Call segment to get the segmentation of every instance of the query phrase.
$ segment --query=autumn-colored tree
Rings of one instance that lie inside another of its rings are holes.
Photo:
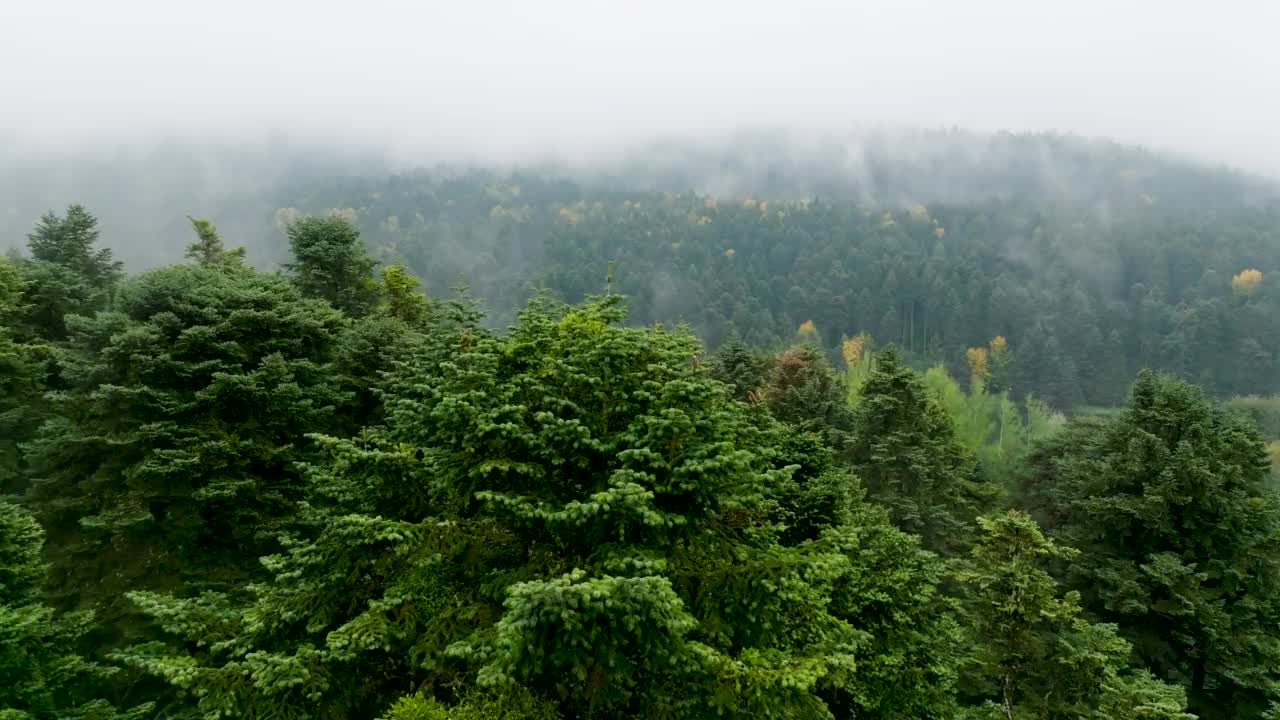
[[[1254,293],[1263,280],[1263,273],[1259,270],[1250,268],[1243,270],[1232,277],[1231,283],[1232,291],[1239,295],[1250,295]]]
[[[975,387],[984,386],[990,374],[989,359],[989,354],[986,348],[978,347],[966,349],[966,358],[970,371],[971,385]]]

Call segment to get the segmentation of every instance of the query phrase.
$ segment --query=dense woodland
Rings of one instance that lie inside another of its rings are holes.
[[[269,217],[279,230],[279,270],[254,267],[272,252],[240,246],[209,219],[184,218],[183,261],[127,274],[94,213],[75,203],[29,225],[23,249],[0,263],[0,719],[323,718],[563,720],[625,718],[1276,720],[1280,712],[1280,346],[1280,205],[1256,181],[1207,170],[1195,176],[1142,153],[1063,141],[1059,154],[1091,149],[1058,176],[1071,193],[1031,186],[1014,162],[985,183],[1027,191],[901,201],[921,168],[864,164],[862,192],[799,167],[810,185],[766,169],[757,193],[667,190],[715,159],[656,170],[629,190],[610,177],[508,173],[409,174],[289,183]]]
[[[966,376],[965,350],[1004,336],[1013,356],[1009,385],[1018,397],[1032,392],[1065,410],[1122,403],[1138,369],[1157,368],[1196,383],[1218,398],[1280,391],[1280,185],[1127,147],[1066,137],[948,133],[865,136],[855,144],[750,134],[716,146],[658,145],[601,167],[531,167],[502,172],[444,168],[394,173],[372,161],[285,149],[208,151],[216,161],[180,147],[135,154],[106,152],[93,163],[18,158],[0,180],[11,207],[0,215],[0,243],[23,247],[31,223],[55,196],[102,212],[106,235],[120,239],[132,268],[179,261],[187,232],[184,213],[207,216],[249,248],[249,262],[270,269],[291,261],[283,227],[297,216],[338,212],[358,226],[373,257],[384,264],[404,264],[437,296],[463,283],[484,303],[489,326],[504,327],[539,289],[573,304],[602,289],[608,275],[627,302],[633,324],[687,322],[712,350],[734,332],[752,347],[782,349],[806,320],[817,325],[822,346],[834,359],[842,337],[868,333],[880,344],[894,343],[917,367],[943,363],[954,376]]]

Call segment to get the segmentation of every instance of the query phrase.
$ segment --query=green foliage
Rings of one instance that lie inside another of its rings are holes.
[[[860,390],[861,400],[854,409],[853,438],[848,450],[849,461],[873,498],[885,504],[898,527],[922,537],[925,547],[948,555],[963,547],[972,533],[972,521],[992,503],[998,491],[994,486],[976,478],[974,455],[958,441],[953,420],[915,372],[891,348],[877,355],[875,368]]]
[[[1272,396],[1248,395],[1233,397],[1225,404],[1229,409],[1243,414],[1251,418],[1256,424],[1260,432],[1268,439],[1280,439],[1280,395]]]
[[[22,303],[26,283],[17,264],[7,258],[0,258],[0,497],[21,488],[20,478],[25,466],[19,445],[30,439],[43,413],[43,375],[40,358],[45,354],[43,345],[22,342],[16,337],[20,331],[18,324],[23,313]]]
[[[876,353],[872,351],[872,339],[867,335],[860,335],[852,338],[845,338],[842,343],[842,354],[845,364],[845,383],[848,395],[848,403],[850,407],[855,407],[860,403],[862,388],[875,369]]]
[[[309,456],[306,432],[344,428],[340,411],[351,398],[332,369],[335,345],[347,322],[323,303],[302,299],[286,280],[245,270],[208,269],[187,265],[151,271],[124,287],[113,312],[69,319],[71,339],[60,355],[61,390],[50,395],[50,417],[29,446],[31,485],[27,500],[48,529],[54,569],[49,583],[59,608],[98,608],[104,634],[93,639],[97,650],[108,649],[140,632],[137,619],[126,621],[125,590],[227,588],[261,571],[256,558],[272,545],[261,533],[292,513],[299,494],[296,462]]]
[[[392,264],[385,268],[382,274],[381,293],[386,311],[390,316],[410,325],[420,325],[426,320],[431,310],[427,297],[417,290],[419,282],[402,264]]]
[[[940,364],[923,373],[924,382],[936,395],[955,423],[957,437],[967,449],[975,454],[985,472],[1003,485],[1008,485],[1032,444],[1048,436],[1065,422],[1065,418],[1031,395],[1025,397],[1022,410],[1010,398],[1007,392],[989,393],[984,383],[974,383],[966,393]]]
[[[239,267],[244,264],[245,251],[243,247],[227,250],[219,233],[211,220],[188,217],[198,238],[186,247],[185,256],[203,268],[211,268],[226,265]]]
[[[977,701],[990,697],[1006,718],[1193,718],[1182,713],[1186,700],[1179,691],[1152,680],[1148,675],[1125,673],[1130,646],[1116,635],[1115,626],[1090,624],[1081,615],[1078,593],[1058,594],[1057,584],[1045,569],[1055,559],[1071,559],[1079,554],[1046,539],[1037,525],[1024,513],[1012,511],[978,518],[984,533],[967,558],[955,561],[955,579],[965,586],[972,654],[964,666],[964,693]]]
[[[1275,718],[1280,704],[1280,526],[1263,442],[1280,368],[1274,203],[1242,182],[1180,187],[1141,156],[1090,161],[1088,190],[1033,191],[1009,136],[999,198],[928,207],[938,190],[910,191],[883,157],[867,166],[882,193],[825,179],[798,193],[785,167],[757,177],[770,199],[620,189],[526,175],[465,174],[306,182],[253,194],[261,218],[277,207],[294,255],[290,277],[255,273],[207,220],[190,218],[189,264],[149,272],[121,286],[119,262],[98,244],[97,220],[80,206],[45,215],[28,238],[32,257],[0,260],[0,492],[19,491],[39,519],[0,503],[0,717],[9,718],[606,718],[1189,720],[1187,702],[1204,718]],[[1064,421],[1047,404],[1074,410],[1114,403],[1138,366],[1157,365],[1233,399],[1230,414],[1169,377],[1141,375],[1127,410]],[[537,295],[506,333],[485,328],[470,299],[427,299],[410,267],[435,288],[470,277],[497,312],[490,328]],[[984,515],[1015,480],[1009,499],[1051,528],[1053,542],[1023,513]],[[204,205],[241,238],[262,234],[217,203]],[[693,334],[652,324],[685,320],[721,349],[707,358]],[[589,298],[601,281],[630,295],[631,329],[617,297]],[[832,371],[820,329],[839,344],[844,373]],[[674,168],[653,187],[693,187]],[[870,332],[905,349],[872,354]],[[952,173],[955,159],[913,172]],[[94,663],[124,661],[131,674]]]
[[[1280,617],[1280,545],[1280,508],[1265,488],[1269,468],[1263,440],[1251,422],[1206,400],[1198,389],[1167,376],[1144,372],[1133,387],[1130,403],[1121,414],[1070,428],[1069,441],[1055,443],[1038,456],[1032,480],[1059,535],[1084,552],[1069,564],[1068,580],[1080,591],[1085,607],[1100,618],[1118,624],[1142,661],[1157,677],[1186,686],[1192,710],[1203,718],[1259,718],[1280,687],[1280,639],[1274,630]]]
[[[366,314],[377,301],[378,289],[373,277],[374,261],[368,257],[358,229],[344,217],[335,214],[324,217],[303,217],[289,224],[285,230],[295,262],[285,266],[293,273],[295,282],[304,295],[324,299],[340,310],[357,317]]]
[[[813,186],[791,174],[806,191],[776,180],[793,169],[795,147],[753,163],[737,156],[724,160],[757,184],[725,189],[722,165],[714,168],[715,180],[677,184],[667,177],[651,191],[627,189],[633,174],[606,184],[536,173],[410,174],[352,182],[308,182],[282,203],[318,213],[337,206],[357,209],[365,239],[374,253],[402,261],[431,287],[447,287],[463,277],[504,325],[538,287],[572,303],[599,289],[613,262],[615,291],[625,294],[635,323],[687,321],[712,348],[734,333],[753,348],[777,348],[795,341],[798,327],[811,320],[828,340],[865,333],[900,347],[913,364],[925,367],[942,361],[955,377],[964,377],[965,350],[998,334],[1006,338],[1006,352],[990,354],[989,393],[1008,391],[1016,401],[1031,393],[1059,409],[1120,403],[1138,367],[1160,368],[1194,380],[1215,395],[1280,392],[1280,327],[1272,321],[1280,305],[1279,205],[1273,188],[1264,200],[1201,184],[1193,193],[1160,169],[1134,179],[1130,157],[1104,173],[1089,168],[1082,188],[1045,187],[1029,168],[1042,167],[1037,138],[1001,138],[1009,165],[939,188],[936,174],[956,172],[955,155],[921,169],[912,189],[869,193],[862,187]],[[1077,155],[1057,140],[1058,167],[1100,162],[1117,148],[1092,149]],[[1256,266],[1264,277],[1247,296],[1232,291],[1231,275]],[[897,187],[902,156],[890,154],[873,175],[878,183]],[[1020,175],[1017,182],[986,192],[991,176]],[[927,203],[919,217],[902,205],[905,197]],[[649,161],[629,170],[644,175],[666,163]],[[1077,206],[1064,197],[1077,190],[1091,197]],[[957,186],[974,190],[963,203],[954,201]],[[688,188],[710,186],[718,195],[687,192]],[[1095,211],[1101,201],[1109,208],[1105,218]],[[1209,195],[1222,202],[1208,211]]]
[[[759,398],[759,390],[764,383],[768,365],[768,361],[749,348],[735,332],[709,357],[708,368],[712,377],[731,386],[734,398],[743,402]]]
[[[835,373],[822,352],[810,344],[788,348],[770,359],[756,397],[764,403],[772,416],[802,430],[849,431],[852,419],[842,378]]]
[[[522,688],[514,687],[500,694],[489,692],[473,692],[457,705],[447,706],[430,697],[419,694],[406,696],[396,701],[383,720],[558,720],[560,716],[552,703],[538,699]]]
[[[13,504],[0,501],[0,680],[0,718],[7,720],[120,720],[146,717],[151,709],[150,705],[139,706],[128,712],[118,712],[109,704],[93,695],[96,681],[109,675],[112,670],[86,661],[75,652],[76,642],[86,629],[91,616],[81,613],[56,617],[51,609],[39,602],[38,588],[44,577],[41,549],[44,533],[34,518]]]
[[[73,204],[67,208],[65,215],[60,217],[51,211],[43,215],[33,231],[28,237],[28,246],[34,260],[49,263],[71,271],[83,279],[96,290],[106,290],[118,280],[122,273],[122,263],[113,260],[111,249],[94,249],[99,237],[97,219],[81,205]]]
[[[832,544],[849,561],[845,572],[836,582],[831,595],[831,614],[851,624],[862,638],[854,653],[852,671],[835,674],[824,681],[820,693],[836,717],[875,717],[896,720],[950,719],[955,711],[954,696],[961,630],[953,618],[951,603],[939,590],[945,566],[936,556],[920,548],[919,540],[895,529],[881,508],[858,502],[847,522],[826,532],[821,542]]]
[[[386,390],[386,426],[351,441],[325,440],[334,460],[311,468],[299,533],[285,537],[286,552],[265,560],[277,579],[253,588],[254,604],[239,609],[224,599],[180,600],[138,592],[132,596],[169,629],[209,644],[196,658],[153,647],[128,659],[197,694],[204,715],[303,717],[310,706],[346,716],[378,712],[412,683],[443,690],[455,683],[501,689],[518,682],[573,712],[624,715],[669,712],[759,717],[823,716],[814,688],[830,667],[846,661],[852,630],[825,612],[830,585],[843,571],[842,556],[817,546],[781,547],[768,520],[767,490],[789,474],[774,467],[768,421],[743,412],[691,359],[699,347],[688,334],[621,328],[615,299],[569,309],[534,304],[508,336],[500,338],[469,325],[443,326],[395,372]]]
[[[513,585],[506,589],[505,612],[496,625],[496,636],[479,649],[463,643],[454,652],[491,660],[481,667],[478,679],[482,686],[503,686],[517,682],[550,689],[556,697],[569,698],[590,708],[625,706],[630,698],[649,694],[651,703],[658,689],[650,686],[655,678],[698,676],[701,659],[687,637],[699,625],[667,578],[658,576],[620,577],[608,575],[588,579],[585,570],[579,569],[549,580],[535,580]]]

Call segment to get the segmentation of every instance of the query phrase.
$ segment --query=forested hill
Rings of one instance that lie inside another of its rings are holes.
[[[1012,170],[987,198],[961,202],[868,203],[835,195],[782,200],[765,195],[713,195],[699,192],[629,191],[531,174],[439,176],[415,174],[338,185],[303,195],[287,215],[341,209],[360,224],[371,247],[385,260],[404,261],[437,292],[464,278],[501,323],[538,286],[573,302],[602,289],[613,264],[614,287],[629,298],[631,322],[686,320],[713,347],[733,330],[754,345],[776,345],[791,339],[802,322],[813,321],[829,349],[844,336],[869,332],[877,341],[897,343],[918,360],[963,367],[965,349],[1003,335],[1013,347],[1015,390],[1038,392],[1060,407],[1118,402],[1135,370],[1151,366],[1179,373],[1218,394],[1274,392],[1280,384],[1280,225],[1280,206],[1244,180],[1230,175],[1157,172],[1165,161],[1125,166],[1122,152],[1091,172],[1112,171],[1110,199],[1014,191],[1019,185]],[[1236,202],[1216,189],[1234,184]],[[1204,201],[1190,202],[1199,180]],[[1079,173],[1070,188],[1089,186]]]
[[[285,256],[283,225],[299,215],[338,211],[357,223],[376,258],[406,263],[437,294],[462,281],[485,301],[492,323],[503,325],[538,287],[572,302],[603,289],[607,278],[628,298],[631,322],[686,320],[712,348],[734,331],[757,347],[787,343],[805,321],[814,323],[826,348],[834,350],[842,336],[863,333],[899,345],[919,364],[941,361],[960,372],[967,349],[1003,335],[1012,349],[1012,389],[1042,395],[1059,407],[1118,403],[1137,368],[1172,370],[1218,395],[1276,392],[1280,382],[1280,203],[1274,185],[1230,171],[1203,167],[1137,148],[1060,136],[929,132],[868,134],[854,141],[773,133],[745,134],[714,144],[663,143],[589,164],[540,165],[518,171],[438,170],[391,173],[381,162],[279,151],[289,160],[275,166],[250,152],[203,164],[187,158],[181,166],[200,181],[184,188],[181,171],[147,175],[147,158],[85,168],[57,197],[87,201],[102,217],[103,236],[129,259],[175,260],[186,240],[186,213],[213,216],[226,235],[249,244],[250,258],[267,267]],[[16,246],[41,210],[40,171],[18,193],[26,209],[10,208],[6,238]],[[163,208],[150,199],[138,216],[113,220],[158,180],[164,178]],[[66,188],[84,187],[88,197],[72,198]]]

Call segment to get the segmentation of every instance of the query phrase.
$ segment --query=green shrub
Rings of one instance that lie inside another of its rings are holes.
[[[470,694],[458,705],[448,706],[432,698],[419,693],[402,697],[391,707],[384,720],[558,720],[559,716],[553,704],[536,697],[522,687],[514,687],[501,692],[478,692]]]

